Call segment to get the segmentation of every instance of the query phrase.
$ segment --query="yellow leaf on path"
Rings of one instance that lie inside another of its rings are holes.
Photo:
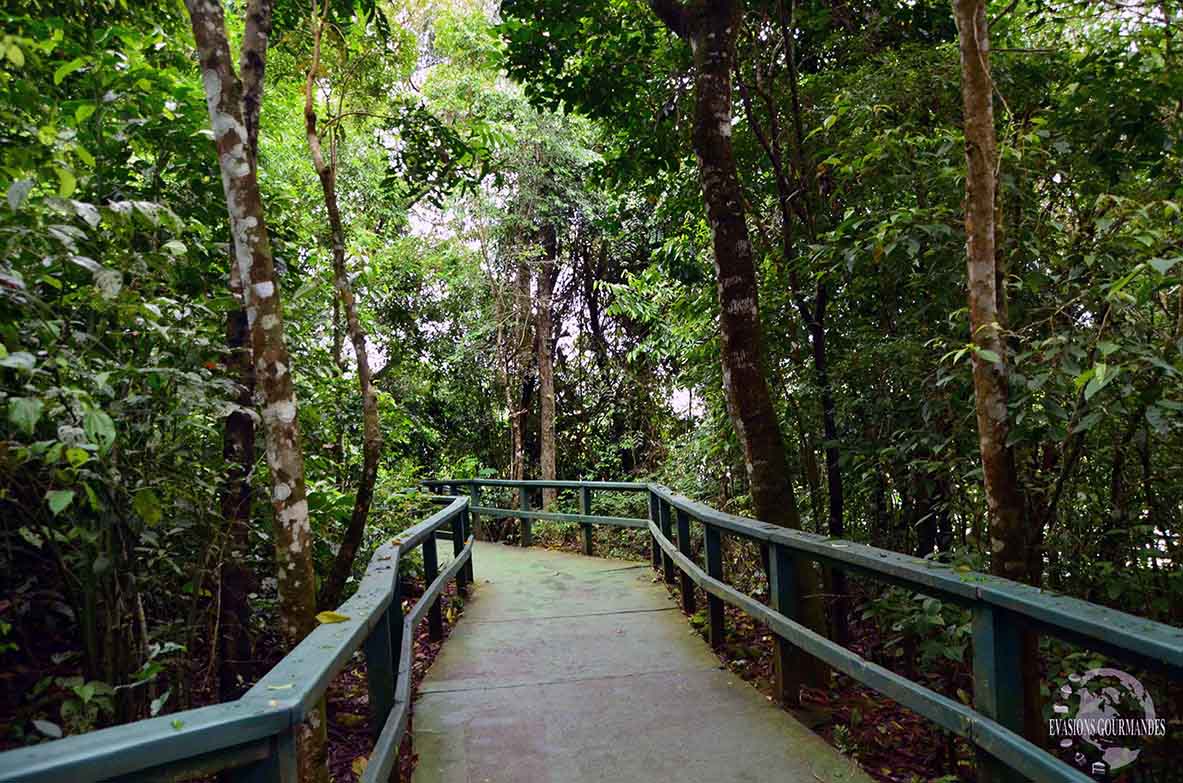
[[[352,618],[334,611],[325,611],[317,614],[316,618],[320,623],[325,624],[341,623],[347,621]]]
[[[360,777],[364,772],[368,764],[368,757],[363,755],[355,758],[352,763],[351,766],[353,772]]]

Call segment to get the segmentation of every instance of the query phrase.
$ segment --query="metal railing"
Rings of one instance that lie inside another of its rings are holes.
[[[294,731],[323,696],[330,681],[357,649],[364,649],[377,739],[362,781],[385,781],[392,771],[409,713],[413,629],[426,613],[434,638],[442,634],[438,595],[453,577],[462,590],[471,577],[472,530],[479,516],[519,518],[522,545],[530,545],[532,519],[579,523],[584,529],[583,549],[590,555],[594,524],[649,530],[652,562],[670,584],[679,581],[683,608],[695,611],[695,586],[707,593],[708,634],[713,647],[723,644],[725,603],[740,609],[773,630],[780,670],[799,668],[801,655],[810,655],[971,742],[978,750],[982,779],[1090,782],[1091,778],[1022,737],[1022,633],[1033,629],[1178,678],[1183,672],[1183,630],[985,574],[960,571],[941,563],[785,528],[716,511],[657,484],[615,482],[472,480],[449,479],[421,483],[452,496],[449,505],[375,552],[358,592],[338,610],[350,620],[318,628],[238,701],[165,716],[0,754],[0,783],[38,783],[42,781],[173,780],[232,768],[236,780],[290,783],[295,779]],[[906,588],[969,608],[973,617],[973,706],[962,704],[861,657],[804,626],[794,572],[809,561]],[[721,536],[732,535],[755,542],[764,550],[770,585],[770,606],[725,583]],[[400,623],[397,578],[399,555],[422,544],[429,588]],[[593,492],[644,492],[648,499],[648,519],[592,514]],[[549,488],[579,490],[580,515],[531,509],[529,492]],[[519,507],[508,509],[481,505],[482,488],[516,488]],[[434,550],[437,531],[450,522],[455,558],[442,573]],[[702,565],[693,558],[691,522],[703,528]]]
[[[695,585],[707,594],[708,639],[717,648],[723,643],[725,603],[734,606],[767,626],[774,633],[779,667],[789,672],[800,668],[799,654],[810,655],[970,742],[978,750],[980,779],[996,781],[1032,780],[1090,783],[1093,779],[1022,736],[1022,636],[1030,629],[1175,677],[1183,676],[1183,630],[1129,614],[982,573],[958,570],[942,563],[722,513],[656,484],[605,482],[474,480],[449,479],[422,482],[444,492],[468,492],[472,513],[521,519],[521,544],[530,545],[530,519],[578,522],[584,526],[584,552],[591,554],[591,525],[600,524],[650,530],[652,562],[672,585],[678,570],[683,609],[695,612]],[[960,703],[874,663],[812,631],[800,622],[802,615],[794,571],[809,561],[902,587],[966,607],[972,611],[973,706]],[[725,583],[721,543],[724,533],[755,542],[764,549],[770,584],[770,606]],[[647,492],[649,519],[598,516],[591,513],[592,491]],[[528,491],[540,488],[579,489],[581,514],[563,514],[530,510]],[[518,488],[519,509],[503,509],[481,505],[481,487]],[[691,521],[703,527],[702,565],[692,558]]]
[[[453,578],[462,596],[472,579],[472,546],[467,498],[447,498],[446,506],[377,549],[355,594],[336,610],[347,619],[318,627],[237,701],[162,716],[11,751],[0,754],[0,783],[88,783],[92,781],[173,781],[229,770],[230,780],[245,783],[296,783],[297,775],[295,731],[325,696],[329,684],[359,649],[364,651],[375,744],[361,780],[367,783],[389,780],[410,715],[414,630],[426,614],[432,640],[441,639],[443,628],[440,595]],[[398,572],[400,557],[421,546],[427,587],[417,602],[403,617]],[[436,545],[437,532],[449,525],[454,557],[441,572]]]

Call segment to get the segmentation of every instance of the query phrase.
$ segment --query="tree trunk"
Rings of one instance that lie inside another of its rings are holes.
[[[1013,451],[1007,444],[1009,432],[1007,354],[1002,332],[1006,328],[1005,293],[996,256],[996,179],[997,152],[992,102],[993,84],[989,70],[989,42],[985,0],[954,0],[953,5],[959,38],[967,168],[965,208],[966,212],[968,295],[971,335],[975,349],[972,361],[979,443],[989,518],[988,535],[992,574],[1039,585],[1041,568],[1032,569],[1031,542],[1037,538],[1028,527]],[[1029,632],[1024,635],[1023,663],[1025,731],[1029,739],[1036,740],[1042,735],[1037,636]]]
[[[345,318],[347,332],[355,354],[363,411],[363,464],[350,520],[328,576],[321,590],[319,604],[326,609],[335,608],[341,601],[345,585],[352,572],[357,553],[362,541],[374,490],[382,444],[376,395],[368,359],[367,338],[359,320],[356,302],[346,267],[344,230],[339,207],[336,188],[337,159],[335,138],[330,143],[330,159],[326,162],[317,128],[317,119],[315,111],[315,79],[319,64],[321,42],[325,21],[321,18],[315,20],[313,54],[305,85],[305,128],[312,161],[321,183],[330,229],[334,263],[334,283]]]
[[[742,446],[755,514],[760,520],[794,529],[801,525],[777,415],[765,377],[757,279],[732,141],[731,87],[735,37],[742,21],[742,3],[735,0],[700,0],[688,6],[674,0],[651,0],[651,7],[668,27],[691,44],[695,69],[695,99],[693,138],[708,219],[712,232],[720,319],[722,372],[729,414]],[[818,598],[820,581],[814,568],[795,568],[798,595],[803,596],[802,619],[810,628],[824,630],[824,608]],[[803,655],[802,671],[778,671],[778,682],[794,681],[819,687],[828,684],[828,670],[820,661]]]
[[[546,226],[542,233],[543,256],[538,289],[537,314],[537,348],[540,402],[540,470],[542,480],[556,480],[555,394],[553,352],[553,316],[552,309],[554,288],[557,276],[557,244],[554,226]],[[549,509],[556,501],[557,489],[543,489],[543,509]]]
[[[237,266],[242,281],[257,384],[263,400],[262,419],[271,484],[281,629],[288,647],[293,647],[315,627],[315,582],[296,399],[290,370],[291,364],[284,339],[282,312],[256,173],[249,150],[249,137],[243,121],[243,87],[233,69],[221,3],[217,0],[187,0],[227,202]],[[298,730],[302,780],[327,781],[324,710],[315,710]]]
[[[255,588],[254,574],[243,562],[250,545],[248,538],[252,504],[251,475],[255,459],[255,440],[254,421],[248,411],[253,403],[254,377],[248,342],[249,328],[245,309],[235,308],[227,314],[227,353],[225,367],[227,375],[238,380],[239,392],[236,402],[240,409],[227,415],[223,432],[223,458],[229,470],[221,494],[221,510],[226,530],[219,588],[219,699],[223,702],[236,698],[242,683],[241,664],[249,658],[250,642],[248,634],[250,611],[248,596]],[[236,263],[231,265],[231,291],[241,300],[242,286]]]
[[[225,702],[236,697],[244,682],[240,665],[250,657],[249,621],[250,615],[249,594],[256,589],[255,575],[243,564],[248,551],[252,501],[251,480],[255,459],[255,423],[248,410],[253,407],[255,382],[242,280],[233,258],[230,267],[230,288],[239,306],[226,314],[227,355],[224,366],[227,376],[238,380],[239,392],[236,402],[240,409],[229,414],[224,424],[223,455],[228,471],[221,498],[221,509],[226,531],[219,585],[219,700]],[[248,6],[240,58],[240,71],[243,81],[243,115],[251,166],[257,170],[258,148],[258,128],[265,69],[266,52],[272,25],[272,8],[270,2],[254,2]]]

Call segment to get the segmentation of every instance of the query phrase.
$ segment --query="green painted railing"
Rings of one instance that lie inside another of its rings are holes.
[[[972,743],[978,749],[980,778],[991,781],[1029,780],[1086,783],[1093,779],[1022,737],[1021,637],[1028,628],[1175,677],[1183,676],[1183,630],[1104,607],[981,573],[959,571],[937,562],[785,528],[716,511],[657,484],[565,481],[433,480],[423,484],[446,493],[468,493],[472,515],[520,518],[522,545],[530,545],[530,519],[574,521],[584,525],[584,551],[590,554],[592,524],[647,528],[651,535],[651,561],[671,585],[679,571],[682,607],[695,611],[695,584],[707,593],[709,639],[714,647],[723,644],[725,602],[741,610],[774,631],[780,666],[792,672],[803,654],[811,655]],[[972,707],[953,700],[863,658],[802,625],[793,571],[808,561],[897,585],[969,608],[972,612],[974,698]],[[720,539],[725,533],[753,541],[764,549],[769,573],[771,605],[766,605],[725,583]],[[593,491],[643,492],[648,495],[649,519],[598,516],[591,513]],[[531,511],[528,492],[543,488],[579,490],[582,515]],[[484,487],[517,488],[519,495],[518,509],[487,508],[480,503]],[[703,564],[692,559],[691,522],[698,522],[704,530]]]
[[[978,750],[983,780],[1088,781],[1092,779],[1021,736],[1021,636],[1029,628],[1177,677],[1183,674],[1183,630],[984,574],[957,571],[940,563],[785,528],[719,512],[655,484],[623,482],[434,480],[422,484],[449,495],[449,505],[376,551],[357,593],[338,610],[350,620],[318,628],[238,701],[165,716],[0,754],[0,783],[38,783],[42,781],[164,781],[232,769],[233,781],[288,783],[295,780],[294,732],[354,652],[365,649],[376,745],[362,779],[368,783],[389,779],[409,717],[413,627],[426,615],[434,638],[443,632],[438,599],[445,583],[456,578],[461,589],[471,580],[472,530],[479,516],[519,518],[523,546],[531,543],[531,519],[581,523],[585,553],[591,553],[593,524],[649,530],[652,562],[670,584],[679,581],[683,607],[694,612],[696,584],[707,593],[709,639],[716,648],[723,643],[725,603],[742,610],[774,631],[780,667],[791,671],[808,654],[970,741]],[[864,659],[801,625],[793,571],[808,561],[877,579],[967,607],[973,612],[974,706],[964,705]],[[723,534],[754,541],[765,550],[772,605],[762,603],[725,583],[721,543]],[[429,588],[406,616],[402,618],[396,576],[400,554],[422,545]],[[644,492],[649,500],[647,519],[593,514],[593,492]],[[529,492],[546,488],[579,490],[580,515],[532,510]],[[507,509],[481,505],[482,487],[517,489],[518,508]],[[440,572],[435,546],[437,532],[450,523],[455,559]],[[703,564],[692,558],[691,522],[703,528]]]
[[[368,783],[389,780],[410,713],[414,629],[426,615],[432,639],[442,639],[440,596],[447,583],[455,579],[462,595],[472,579],[472,545],[467,498],[445,498],[448,505],[376,550],[356,593],[337,610],[347,620],[319,626],[237,701],[162,716],[0,754],[0,783],[88,783],[92,781],[174,781],[226,771],[234,783],[297,783],[295,731],[324,696],[329,684],[358,650],[364,650],[375,744],[361,781]],[[400,558],[421,545],[427,588],[412,609],[404,616],[399,595],[398,569]],[[435,538],[449,525],[454,557],[444,570],[440,571]]]

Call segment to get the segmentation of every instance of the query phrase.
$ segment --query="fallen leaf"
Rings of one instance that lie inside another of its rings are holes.
[[[350,620],[350,617],[334,611],[324,611],[317,614],[316,617],[317,621],[323,624],[331,624],[344,622]]]

